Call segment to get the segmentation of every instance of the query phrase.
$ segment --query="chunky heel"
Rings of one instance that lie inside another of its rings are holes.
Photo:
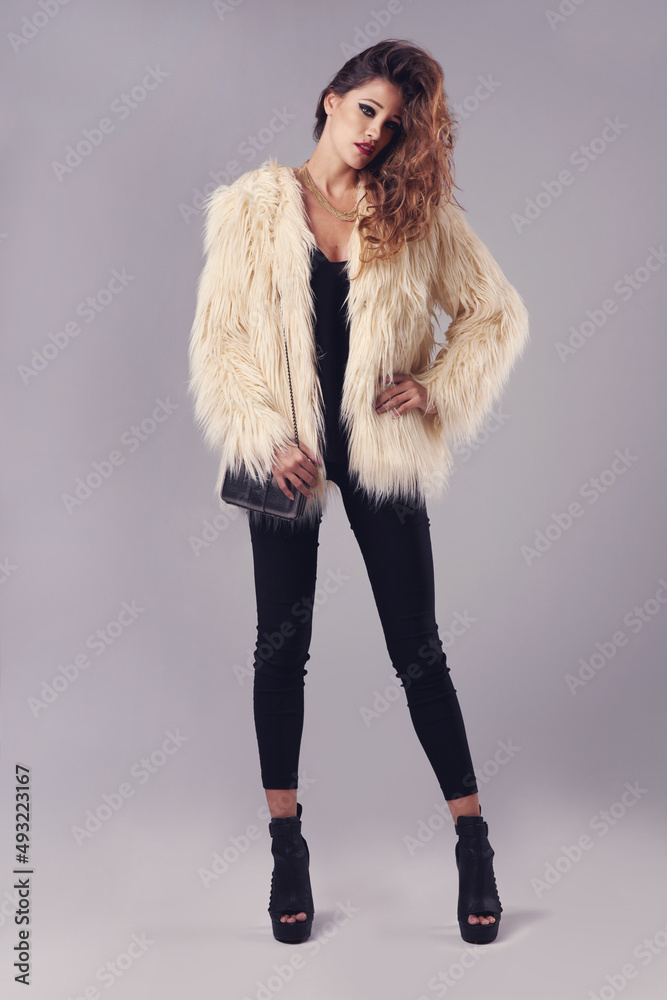
[[[293,817],[275,818],[270,820],[269,829],[272,840],[271,848],[274,859],[274,869],[272,874],[270,900],[268,910],[271,918],[274,938],[282,943],[302,943],[310,937],[314,913],[314,909],[309,872],[310,857],[307,843],[301,832],[302,805],[297,802],[297,815]],[[301,913],[307,913],[304,921],[282,922],[280,916]]]
[[[488,840],[488,826],[481,816],[458,816],[455,828],[459,839],[455,846],[456,861],[459,874],[459,891],[457,913],[461,936],[465,942],[480,944],[492,942],[497,938],[502,908],[498,894],[493,866],[494,851]],[[468,915],[494,916],[496,922],[489,924],[469,924]]]

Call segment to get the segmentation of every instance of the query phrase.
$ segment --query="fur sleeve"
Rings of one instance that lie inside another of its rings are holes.
[[[188,392],[193,396],[195,421],[203,430],[205,441],[210,447],[221,450],[223,468],[238,471],[243,463],[250,473],[263,480],[270,474],[275,449],[294,440],[293,423],[279,412],[252,349],[252,331],[256,316],[255,306],[269,290],[259,285],[269,269],[257,266],[256,256],[262,249],[258,235],[253,232],[251,195],[238,181],[231,185],[221,185],[207,198],[204,238],[205,264],[198,280],[195,316],[190,335]]]
[[[428,405],[437,407],[437,414],[427,417],[439,423],[453,443],[465,445],[473,442],[493,407],[499,400],[510,373],[528,340],[528,314],[522,298],[508,281],[486,247],[473,231],[459,207],[450,203],[439,207],[435,220],[437,240],[433,296],[435,304],[452,318],[446,334],[447,342],[427,368],[412,377],[428,389]]]

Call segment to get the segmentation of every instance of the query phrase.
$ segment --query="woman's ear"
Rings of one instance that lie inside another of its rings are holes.
[[[329,90],[324,99],[324,109],[327,114],[331,114],[340,99],[332,90]]]

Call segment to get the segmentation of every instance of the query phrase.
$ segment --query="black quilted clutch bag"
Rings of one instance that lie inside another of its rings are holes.
[[[265,514],[290,520],[298,519],[303,513],[307,499],[292,483],[288,484],[295,498],[291,500],[283,493],[273,474],[264,482],[257,482],[243,469],[235,474],[228,472],[224,479],[221,491],[221,499],[227,503],[261,512]],[[285,350],[296,445],[299,443],[292,389],[286,338],[285,339]]]
[[[222,486],[221,497],[225,502],[286,519],[295,519],[302,515],[307,498],[290,483],[290,487],[295,499],[291,500],[283,493],[273,475],[265,484],[254,480],[244,471],[235,475],[227,473]]]

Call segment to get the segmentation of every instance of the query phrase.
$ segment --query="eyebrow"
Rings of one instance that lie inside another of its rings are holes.
[[[377,105],[380,109],[385,109],[383,108],[385,107],[375,100],[370,98],[366,99],[361,99],[363,100]],[[399,119],[399,125],[401,122],[399,115],[395,114],[395,115],[391,117]]]

